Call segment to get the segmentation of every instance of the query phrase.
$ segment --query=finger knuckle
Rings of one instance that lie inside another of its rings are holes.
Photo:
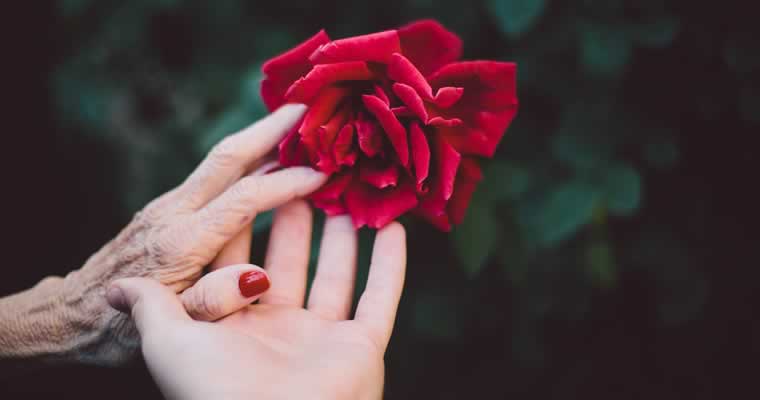
[[[263,181],[254,177],[248,176],[241,179],[240,184],[236,187],[237,192],[235,197],[240,200],[238,202],[247,206],[260,212],[257,208],[258,200],[263,195],[266,189]]]
[[[171,231],[164,231],[146,244],[150,258],[155,263],[159,265],[168,265],[173,264],[179,259],[183,258],[188,252],[188,247],[187,242]]]
[[[224,311],[224,308],[222,304],[208,288],[202,286],[193,290],[193,294],[191,297],[189,313],[194,319],[208,320],[212,320],[221,316]]]
[[[214,146],[210,153],[212,161],[218,165],[225,166],[236,164],[240,158],[240,147],[237,142],[235,136],[228,136]]]

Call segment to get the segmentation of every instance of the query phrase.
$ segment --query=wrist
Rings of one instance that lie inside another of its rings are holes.
[[[94,278],[96,274],[90,267],[69,273],[65,278],[55,277],[46,278],[32,288],[0,299],[0,364],[9,363],[13,365],[71,362],[105,365],[114,365],[124,362],[137,352],[139,345],[138,336],[129,317],[110,308],[105,299],[104,293],[107,282]]]
[[[115,310],[108,305],[105,294],[110,281],[109,274],[102,272],[96,265],[87,265],[81,269],[71,272],[64,278],[59,296],[59,310],[62,332],[61,344],[65,360],[88,364],[105,365],[118,365],[130,359],[139,349],[139,336],[129,316]]]
[[[61,316],[60,297],[63,279],[58,277],[50,277],[43,280],[31,289],[0,299],[0,355],[0,359],[47,360],[61,353],[61,343],[63,334]]]

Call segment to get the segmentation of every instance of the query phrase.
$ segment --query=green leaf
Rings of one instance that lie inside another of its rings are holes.
[[[652,21],[635,25],[630,28],[631,38],[637,43],[644,46],[658,48],[665,47],[671,44],[675,36],[679,29],[679,21],[671,17],[663,17]]]
[[[268,211],[263,213],[257,214],[254,220],[253,227],[253,233],[256,234],[263,232],[267,230],[271,227],[273,220],[273,211]]]
[[[458,304],[449,296],[436,293],[422,293],[417,295],[413,304],[413,326],[416,331],[421,334],[439,339],[446,340],[455,339],[459,334],[461,330],[461,320],[458,310]]]
[[[57,3],[60,10],[64,17],[77,17],[84,13],[86,10],[93,2],[92,0],[61,0]]]
[[[604,193],[607,206],[611,214],[628,216],[633,214],[638,209],[641,199],[641,178],[639,174],[635,169],[628,165],[614,165],[605,170],[604,181]]]
[[[487,202],[482,191],[476,191],[471,202],[466,216],[463,222],[453,230],[451,237],[453,241],[455,251],[463,266],[466,274],[470,278],[474,278],[479,275],[496,246],[499,236],[499,226],[489,202]]]
[[[643,157],[652,167],[665,169],[674,167],[678,161],[679,155],[679,150],[675,142],[670,138],[657,138],[645,144]]]
[[[614,112],[608,103],[597,102],[592,102],[572,104],[566,108],[562,115],[557,133],[552,137],[551,148],[554,157],[578,170],[592,170],[608,163],[612,156],[617,145],[616,140],[620,139],[619,135],[610,135],[611,125],[607,116]]]
[[[631,41],[627,34],[624,30],[597,24],[586,24],[581,31],[581,63],[585,70],[592,74],[600,77],[612,79],[621,76],[630,60],[632,56],[632,50]]]
[[[591,242],[586,249],[585,257],[586,261],[586,271],[593,283],[598,287],[607,289],[613,287],[617,280],[617,267],[614,258],[611,245],[605,240]]]
[[[532,177],[530,171],[520,166],[501,160],[492,160],[486,167],[484,173],[484,180],[480,185],[490,199],[497,202],[507,200],[513,200],[517,199],[528,191],[532,184]]]
[[[525,229],[529,239],[545,246],[554,244],[570,237],[582,227],[591,221],[594,210],[600,200],[600,192],[590,184],[577,180],[564,183],[557,186],[546,195],[533,201],[521,203],[518,212],[518,220]]]
[[[498,21],[501,29],[509,38],[519,38],[537,22],[545,7],[545,0],[489,0],[488,5],[489,9]]]

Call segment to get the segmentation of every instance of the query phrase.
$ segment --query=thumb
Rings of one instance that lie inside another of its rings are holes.
[[[222,318],[249,305],[263,294],[270,286],[269,278],[262,268],[248,264],[242,264],[223,267],[205,275],[191,287],[187,289],[180,295],[180,299],[187,313],[195,320],[212,321]]]
[[[114,281],[106,292],[106,297],[110,306],[124,313],[130,313],[141,335],[145,334],[148,329],[156,329],[168,320],[190,319],[175,293],[168,288],[156,281],[145,278],[127,278]]]

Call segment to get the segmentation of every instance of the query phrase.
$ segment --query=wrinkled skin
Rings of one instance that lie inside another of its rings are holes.
[[[138,349],[139,341],[133,325],[129,319],[110,308],[105,299],[106,287],[114,280],[126,277],[148,277],[168,286],[174,292],[182,292],[200,278],[205,267],[227,265],[232,255],[247,264],[251,232],[250,225],[257,213],[282,205],[293,199],[309,194],[325,183],[326,176],[307,167],[286,168],[270,173],[265,173],[274,166],[264,157],[274,149],[291,126],[302,116],[305,109],[302,105],[289,105],[239,133],[229,136],[216,146],[198,168],[181,185],[153,201],[137,214],[124,230],[86,261],[84,266],[63,278],[49,277],[33,288],[0,300],[0,360],[49,359],[113,365],[127,361]],[[187,297],[198,307],[205,307],[195,296]],[[203,315],[205,311],[191,310],[194,314]]]

